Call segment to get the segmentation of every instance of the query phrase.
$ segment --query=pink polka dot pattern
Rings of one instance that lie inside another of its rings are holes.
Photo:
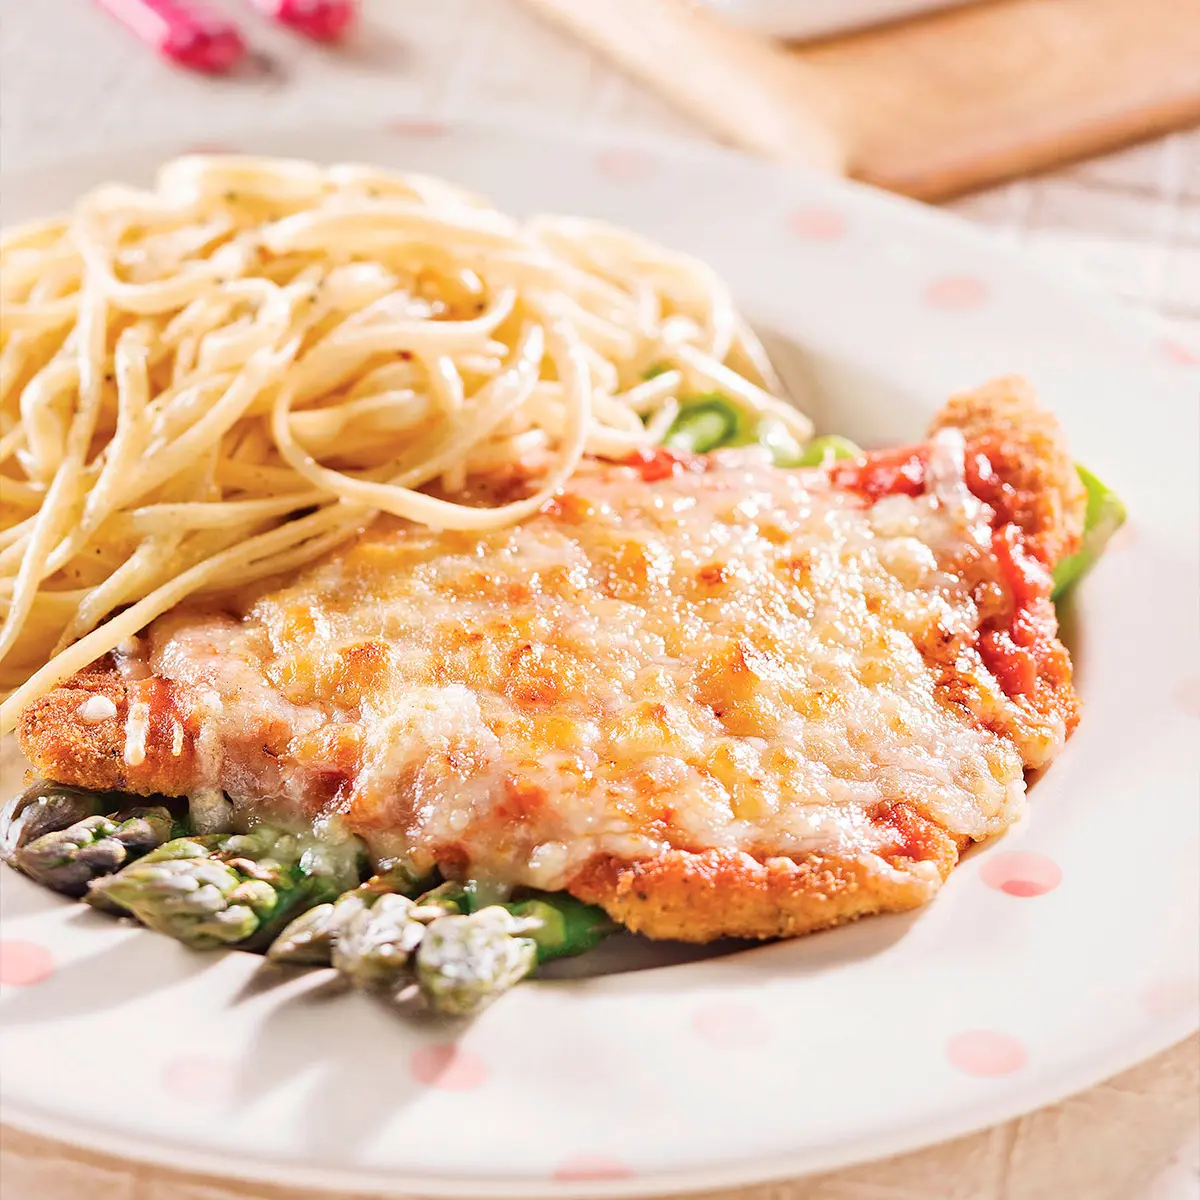
[[[822,242],[835,241],[845,236],[847,226],[844,216],[834,209],[818,206],[809,206],[797,210],[792,215],[789,222],[792,232],[803,239]]]
[[[1062,881],[1062,872],[1058,865],[1046,856],[1028,852],[1009,852],[989,855],[980,868],[980,877],[987,886],[1014,897],[1029,898],[1041,896],[1055,889]]]
[[[979,1030],[962,1032],[951,1038],[947,1044],[947,1055],[952,1065],[966,1074],[977,1077],[994,1078],[1009,1075],[1021,1069],[1027,1061],[1027,1053],[1021,1042],[1011,1035],[994,1031]]]
[[[453,1091],[468,1091],[482,1086],[486,1083],[488,1074],[485,1062],[480,1056],[452,1042],[430,1044],[415,1051],[410,1060],[410,1070],[415,1079],[426,1086]]]
[[[597,169],[607,178],[618,183],[635,183],[653,174],[656,164],[655,158],[647,152],[630,148],[610,148],[600,152],[596,158]]]
[[[53,975],[55,967],[53,957],[48,949],[37,943],[16,940],[0,941],[0,985],[27,987],[42,983]]]
[[[1164,1020],[1197,1013],[1200,1009],[1200,977],[1179,975],[1164,977],[1153,982],[1144,991],[1141,998],[1144,1009],[1153,1019]]]
[[[192,1103],[213,1105],[221,1103],[232,1097],[235,1089],[235,1069],[227,1062],[201,1055],[179,1057],[167,1065],[163,1073],[163,1084],[166,1090],[177,1099]]]
[[[752,1046],[760,1044],[767,1036],[768,1028],[761,1010],[752,1005],[736,1001],[715,1001],[698,1006],[691,1015],[691,1027],[696,1036],[715,1046],[728,1047]]]
[[[1173,698],[1178,708],[1184,713],[1189,716],[1200,718],[1200,677],[1194,677],[1185,680],[1176,686],[1173,693]]]
[[[972,276],[946,276],[931,281],[925,289],[924,296],[926,303],[935,308],[946,311],[968,311],[981,308],[989,299],[989,287],[983,280]]]
[[[440,137],[449,132],[449,126],[445,123],[430,119],[413,117],[395,119],[389,122],[387,127],[390,132],[421,137]]]
[[[1179,341],[1167,339],[1161,343],[1161,348],[1168,361],[1183,366],[1193,366],[1200,365],[1200,347],[1191,346]]]
[[[569,1182],[579,1182],[593,1180],[607,1180],[632,1178],[633,1172],[629,1167],[613,1156],[602,1154],[585,1154],[574,1155],[564,1160],[553,1172],[553,1178],[558,1181]]]

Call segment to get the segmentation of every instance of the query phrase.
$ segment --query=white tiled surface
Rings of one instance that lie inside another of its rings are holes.
[[[1200,334],[1200,129],[1180,133],[1031,180],[1022,180],[954,203],[948,207],[997,229],[1001,236],[1024,245],[1067,269],[1078,271],[1137,305],[1150,307]]]
[[[109,146],[156,139],[183,146],[229,136],[248,123],[371,122],[414,111],[450,118],[495,110],[581,124],[622,123],[695,138],[704,135],[656,99],[616,75],[587,50],[531,18],[516,0],[365,0],[366,20],[359,44],[339,56],[305,44],[235,8],[258,44],[275,59],[275,72],[248,80],[205,81],[173,72],[147,53],[93,5],[79,0],[0,0],[0,164],[7,171]],[[1196,1039],[1080,1097],[971,1139],[819,1180],[749,1189],[721,1200],[1200,1200],[1200,1143],[1186,1136],[1198,1127]],[[1172,319],[1200,347],[1200,132],[1195,131],[956,202],[950,208],[1140,306]],[[157,1200],[256,1196],[253,1190],[220,1188],[99,1162],[9,1133],[0,1156],[0,1190],[5,1200],[81,1200],[88,1195]]]

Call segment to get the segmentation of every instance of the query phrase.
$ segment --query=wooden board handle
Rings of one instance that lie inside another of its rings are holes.
[[[795,49],[796,64],[815,74],[842,101],[850,148],[849,172],[862,180],[921,199],[937,199],[1051,166],[1200,120],[1200,0],[997,0]]]
[[[836,99],[827,85],[785,51],[750,32],[727,25],[709,9],[690,0],[527,0],[531,7],[568,28],[720,137],[743,149],[782,161],[833,173],[843,173],[848,155]]]
[[[693,0],[526,0],[532,7],[565,25],[719,137],[742,149],[773,159],[843,173],[920,199],[940,199],[1200,120],[1200,0],[992,0],[913,20],[785,50],[746,30],[732,27]]]

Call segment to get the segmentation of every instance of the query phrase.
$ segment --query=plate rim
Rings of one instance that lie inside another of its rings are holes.
[[[953,211],[846,176],[833,175],[802,164],[774,162],[705,138],[639,129],[610,120],[597,120],[582,128],[562,119],[533,114],[511,106],[498,105],[491,113],[466,116],[401,107],[376,114],[370,121],[321,121],[301,127],[293,121],[264,119],[249,125],[234,123],[213,128],[211,148],[195,138],[115,139],[102,150],[57,155],[8,170],[0,159],[0,211],[4,188],[79,165],[97,164],[131,155],[220,153],[223,139],[261,140],[276,137],[303,136],[321,140],[339,134],[440,139],[479,130],[551,144],[566,141],[599,151],[632,149],[709,166],[723,163],[732,168],[785,178],[794,177],[854,195],[860,202],[902,212],[978,250],[1006,251],[1012,270],[1071,292],[1071,304],[1090,311],[1092,318],[1109,322],[1113,335],[1133,353],[1146,353],[1145,337],[1170,335],[1175,327],[1169,319],[1148,308],[1139,307],[1101,286],[1089,287],[1086,278],[1041,259],[1027,247],[1006,245],[994,231]],[[1200,366],[1162,363],[1151,351],[1138,368],[1159,377],[1161,383],[1178,388],[1180,375],[1200,377]],[[1130,336],[1131,328],[1139,330],[1143,336]]]
[[[1110,1050],[1111,1061],[1097,1067],[1095,1059],[1064,1075],[1061,1085],[1037,1099],[1015,1098],[1004,1104],[980,1102],[943,1121],[931,1138],[928,1120],[888,1136],[876,1136],[864,1153],[861,1142],[845,1139],[826,1148],[773,1157],[760,1162],[638,1174],[626,1178],[568,1181],[522,1177],[503,1182],[466,1177],[406,1175],[403,1179],[380,1170],[297,1166],[280,1159],[218,1158],[216,1153],[140,1141],[128,1135],[103,1132],[67,1119],[41,1116],[0,1101],[0,1123],[33,1135],[138,1164],[161,1167],[175,1174],[193,1174],[236,1183],[261,1183],[320,1192],[345,1193],[382,1200],[415,1200],[414,1191],[433,1200],[559,1200],[572,1196],[594,1200],[637,1200],[805,1179],[855,1166],[878,1162],[946,1144],[1058,1104],[1181,1044],[1195,1034],[1200,1021],[1186,1014],[1166,1023],[1164,1034],[1150,1033],[1132,1050],[1124,1043]]]
[[[1159,1022],[1138,1037],[1127,1037],[1057,1073],[1058,1083],[1009,1088],[1003,1099],[985,1095],[939,1120],[926,1117],[891,1132],[842,1139],[794,1153],[608,1179],[559,1181],[543,1177],[482,1178],[404,1174],[373,1168],[302,1166],[276,1159],[241,1157],[108,1131],[6,1100],[0,1080],[0,1123],[33,1135],[124,1160],[224,1180],[388,1197],[419,1193],[433,1197],[630,1197],[668,1195],[806,1177],[913,1152],[978,1132],[1063,1101],[1182,1043],[1200,1027],[1200,1013],[1187,1012]],[[1001,244],[995,236],[957,215],[850,180],[831,178],[802,168],[774,165],[720,145],[602,122],[583,129],[558,121],[501,110],[483,117],[441,116],[427,113],[381,114],[376,120],[323,122],[301,127],[294,122],[265,120],[214,134],[254,142],[295,135],[325,143],[339,133],[403,137],[405,121],[432,123],[446,137],[483,131],[551,146],[566,139],[575,147],[647,150],[665,159],[786,177],[806,178],[855,196],[857,202],[916,215],[938,239],[953,239],[994,253]],[[1106,323],[1142,373],[1174,388],[1191,370],[1159,362],[1148,342],[1171,329],[1163,318],[1134,308],[1041,261],[1021,247],[1006,267],[1032,287],[1040,278],[1069,294],[1072,307]],[[0,174],[0,184],[5,188],[86,164],[135,155],[148,158],[173,152],[165,137],[117,142],[100,151],[58,156]]]

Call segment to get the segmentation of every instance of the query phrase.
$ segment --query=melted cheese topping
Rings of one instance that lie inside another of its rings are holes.
[[[514,528],[474,536],[385,523],[283,589],[250,596],[229,615],[172,614],[151,627],[146,654],[155,672],[174,681],[177,701],[200,736],[203,784],[223,787],[237,805],[320,823],[336,813],[380,853],[410,853],[419,863],[448,858],[475,874],[546,888],[560,887],[597,853],[639,859],[670,849],[741,848],[761,857],[811,852],[870,853],[885,838],[874,817],[882,804],[903,799],[954,833],[978,839],[1001,830],[1020,813],[1024,792],[1020,709],[998,689],[973,650],[979,588],[989,586],[990,511],[956,485],[962,445],[940,447],[929,496],[890,496],[873,505],[831,486],[823,473],[774,470],[758,451],[723,452],[707,468],[648,484],[631,468],[598,465],[578,475],[550,510]],[[1036,730],[1040,743],[1062,743],[1062,726]],[[948,669],[960,685],[947,695]]]
[[[115,718],[118,714],[117,706],[108,697],[93,695],[83,702],[77,710],[78,718],[86,724],[97,724]]]

